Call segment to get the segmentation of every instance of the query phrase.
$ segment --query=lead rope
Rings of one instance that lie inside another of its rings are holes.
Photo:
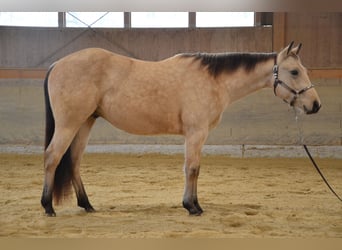
[[[313,158],[310,153],[305,143],[304,142],[303,130],[300,122],[299,121],[299,117],[298,112],[295,107],[294,109],[295,115],[295,119],[297,126],[299,134],[299,139],[298,144],[302,145],[304,148],[307,154],[313,165],[325,183],[333,194],[342,202],[342,200],[339,196],[330,185],[325,177],[318,166]]]

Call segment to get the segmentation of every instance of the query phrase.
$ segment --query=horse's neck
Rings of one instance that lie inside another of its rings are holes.
[[[244,69],[240,69],[233,73],[225,76],[223,82],[225,86],[226,90],[227,98],[227,104],[231,103],[248,95],[254,92],[263,88],[272,86],[273,76],[272,71],[275,59],[271,58],[265,62],[260,63],[256,65],[255,69],[247,73]]]

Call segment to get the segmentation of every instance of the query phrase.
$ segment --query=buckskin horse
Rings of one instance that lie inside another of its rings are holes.
[[[95,211],[89,201],[80,176],[80,163],[92,127],[98,117],[102,117],[116,127],[127,132],[140,135],[172,134],[185,136],[185,159],[184,163],[185,185],[183,200],[183,207],[187,209],[191,215],[200,215],[203,211],[198,201],[197,192],[197,182],[200,170],[200,160],[201,150],[210,130],[220,122],[223,111],[233,102],[262,88],[273,88],[274,94],[294,107],[301,109],[307,114],[317,113],[321,106],[321,102],[298,55],[302,44],[294,47],[293,42],[279,53],[191,53],[179,54],[158,62],[143,61],[123,56],[98,48],[91,48],[79,51],[62,58],[51,66],[47,74],[44,85],[46,112],[46,121],[44,163],[44,182],[41,202],[47,216],[56,216],[52,203],[54,197],[57,203],[74,188],[79,206],[90,212]]]

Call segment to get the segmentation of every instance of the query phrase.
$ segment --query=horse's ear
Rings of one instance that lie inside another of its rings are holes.
[[[296,50],[295,54],[298,55],[300,50],[301,50],[302,44],[301,42],[295,49],[296,49]]]
[[[278,63],[279,63],[286,58],[287,58],[287,57],[291,51],[294,43],[294,42],[293,40],[290,44],[281,51],[279,53],[277,59]]]
[[[293,40],[287,47],[287,56],[289,54],[293,46],[294,42]]]

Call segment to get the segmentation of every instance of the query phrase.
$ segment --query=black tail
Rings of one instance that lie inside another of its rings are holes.
[[[56,203],[58,204],[62,199],[64,197],[68,196],[71,192],[72,182],[71,182],[73,175],[72,167],[71,148],[69,147],[58,165],[56,170],[54,180],[53,195]],[[54,134],[55,128],[55,122],[53,114],[51,107],[48,86],[49,75],[53,68],[53,65],[49,70],[46,76],[44,83],[45,107],[46,120],[45,137],[45,151],[50,143]]]

